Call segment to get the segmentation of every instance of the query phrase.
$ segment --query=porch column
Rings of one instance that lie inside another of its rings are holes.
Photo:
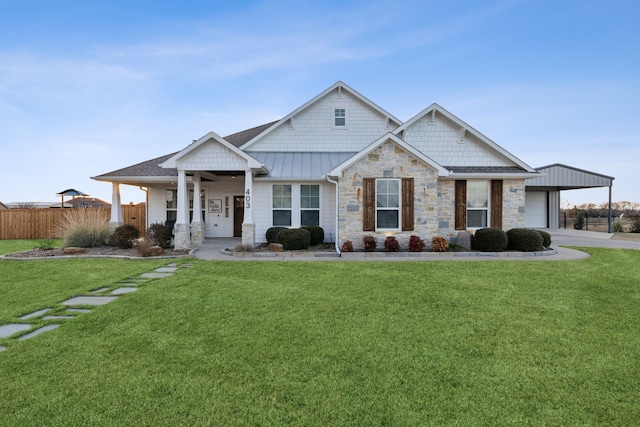
[[[174,227],[174,245],[175,249],[185,249],[189,248],[190,242],[190,229],[188,219],[189,212],[188,205],[188,195],[186,177],[186,171],[182,170],[178,170],[177,199],[177,218]]]
[[[244,207],[244,218],[242,226],[242,244],[245,245],[255,246],[255,231],[253,217],[253,175],[250,169],[245,171]]]
[[[110,219],[109,228],[110,234],[118,227],[124,224],[122,212],[121,199],[119,186],[120,184],[116,182],[112,182],[112,194],[111,215]]]
[[[204,243],[204,224],[202,221],[202,209],[200,193],[201,191],[201,179],[199,173],[194,173],[193,178],[194,189],[193,210],[193,216],[191,224],[191,243],[194,245],[199,246]]]

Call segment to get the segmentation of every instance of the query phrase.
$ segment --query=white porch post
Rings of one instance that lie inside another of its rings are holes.
[[[244,209],[244,218],[242,226],[242,244],[245,245],[255,246],[255,231],[253,217],[253,175],[250,169],[245,171]]]
[[[188,195],[186,177],[186,171],[182,170],[178,170],[177,201],[177,217],[174,229],[174,247],[177,249],[185,249],[189,248],[190,242],[190,229],[188,219]]]
[[[112,186],[112,193],[111,216],[109,226],[110,234],[119,226],[124,225],[121,202],[119,183],[113,181]]]
[[[193,212],[193,216],[191,224],[191,229],[192,233],[191,238],[191,243],[198,246],[202,245],[204,242],[204,224],[202,221],[202,209],[200,193],[201,191],[201,181],[199,173],[194,173],[193,178],[194,189]]]

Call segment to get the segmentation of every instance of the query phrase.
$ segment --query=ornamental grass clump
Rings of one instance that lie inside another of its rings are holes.
[[[86,209],[77,209],[69,210],[61,220],[57,226],[59,234],[64,238],[62,248],[71,247],[97,247],[106,246],[109,241],[109,212],[105,209],[88,208]]]

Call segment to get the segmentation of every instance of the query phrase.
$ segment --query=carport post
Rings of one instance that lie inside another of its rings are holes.
[[[608,217],[608,233],[612,233],[612,185],[609,185],[609,198]]]

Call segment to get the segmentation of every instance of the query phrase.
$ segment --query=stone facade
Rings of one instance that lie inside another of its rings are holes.
[[[339,217],[338,221],[340,245],[347,240],[352,241],[355,250],[363,250],[362,237],[370,234],[376,237],[377,244],[380,249],[386,237],[392,235],[398,239],[402,249],[407,249],[410,235],[417,235],[424,239],[430,241],[431,237],[438,233],[438,176],[437,171],[414,156],[392,142],[388,141],[370,152],[357,162],[345,169],[339,182]],[[363,178],[407,178],[414,178],[414,231],[389,230],[370,232],[363,231]]]
[[[520,180],[504,180],[503,185],[503,221],[502,228],[506,230],[523,227],[525,226],[525,179]]]

